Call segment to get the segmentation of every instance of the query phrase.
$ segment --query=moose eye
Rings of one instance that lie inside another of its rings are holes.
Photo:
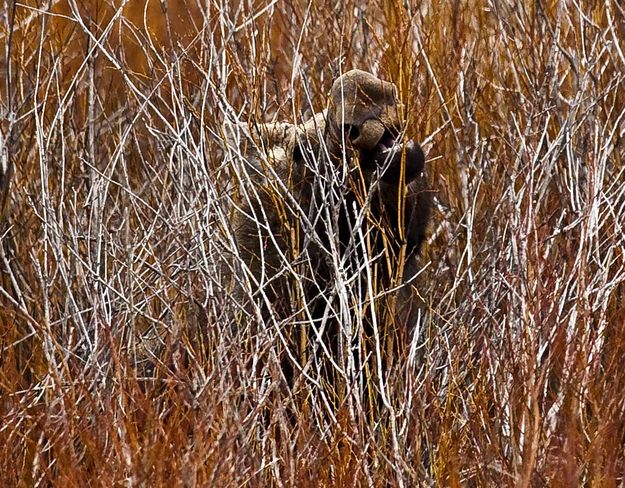
[[[360,130],[355,125],[349,124],[344,124],[343,127],[343,133],[348,140],[353,141],[358,138],[360,134]]]

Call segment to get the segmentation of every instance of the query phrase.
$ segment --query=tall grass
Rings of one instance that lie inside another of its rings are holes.
[[[341,486],[460,486],[621,486],[625,481],[625,370],[625,236],[625,10],[617,0],[431,1],[415,5],[393,0],[330,2],[99,1],[51,0],[44,2],[4,2],[1,19],[0,188],[6,198],[0,248],[0,483],[4,486],[58,485]],[[423,312],[384,387],[391,402],[379,423],[348,401],[337,408],[313,384],[290,393],[276,388],[282,344],[278,327],[254,335],[231,326],[235,303],[223,294],[223,256],[232,246],[227,197],[233,170],[223,149],[224,121],[300,120],[324,108],[333,78],[354,66],[395,82],[408,109],[408,135],[424,142],[435,207],[418,283]]]

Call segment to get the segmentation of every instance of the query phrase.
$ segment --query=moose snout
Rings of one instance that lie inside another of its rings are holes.
[[[402,181],[409,183],[423,171],[424,163],[424,154],[419,144],[413,140],[401,138],[397,130],[390,129],[380,120],[376,118],[369,118],[358,124],[344,124],[342,128],[344,140],[359,153],[359,161],[363,168],[371,170],[379,169],[383,182],[395,183]]]
[[[402,180],[407,183],[412,181],[423,171],[424,167],[425,157],[421,146],[413,140],[409,140],[402,144],[398,142],[387,148],[383,144],[379,144],[374,157],[377,166],[383,170],[382,177],[383,181],[391,183],[396,183]]]
[[[386,131],[385,127],[381,121],[376,119],[368,119],[360,124],[347,124],[344,127],[344,132],[345,136],[350,142],[353,148],[360,150],[370,151],[375,149],[384,136]]]

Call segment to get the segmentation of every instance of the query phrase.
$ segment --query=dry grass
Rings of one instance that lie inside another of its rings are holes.
[[[618,0],[430,1],[412,8],[397,0],[330,2],[240,2],[114,1],[30,0],[26,3],[4,2],[0,31],[2,58],[0,163],[15,165],[0,238],[0,484],[4,486],[166,485],[251,486],[459,486],[622,486],[625,481],[625,304],[625,75],[625,11]],[[392,401],[376,424],[348,401],[338,410],[324,404],[323,390],[308,386],[306,400],[276,390],[278,334],[238,335],[227,319],[233,304],[223,297],[218,259],[227,243],[228,227],[222,190],[228,170],[219,141],[224,119],[290,120],[323,108],[333,77],[352,66],[367,69],[397,83],[409,110],[409,134],[425,142],[429,177],[436,194],[430,241],[422,258],[423,317],[385,387]],[[155,372],[133,367],[144,333],[166,342]],[[263,374],[249,374],[256,360]]]

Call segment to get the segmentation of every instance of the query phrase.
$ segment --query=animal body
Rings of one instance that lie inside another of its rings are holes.
[[[291,359],[310,357],[306,350],[311,343],[330,356],[349,357],[340,351],[362,347],[362,339],[377,334],[385,349],[392,350],[398,331],[410,329],[418,301],[409,279],[416,271],[419,252],[425,238],[430,209],[430,197],[424,172],[424,154],[418,143],[405,137],[404,111],[395,86],[364,71],[351,70],[334,81],[327,109],[302,124],[282,123],[228,126],[229,154],[238,164],[232,221],[236,244],[233,292],[245,313],[238,323],[253,321],[261,328],[276,325],[299,333],[286,335]]]

